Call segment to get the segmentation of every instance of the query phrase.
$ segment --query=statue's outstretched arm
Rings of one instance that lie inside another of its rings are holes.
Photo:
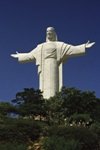
[[[86,49],[92,47],[95,43],[96,42],[91,42],[90,44],[89,40],[87,43],[75,46],[71,45],[67,53],[67,55],[72,56],[74,56],[81,55],[85,53]]]
[[[16,54],[11,54],[11,57],[16,58],[17,58],[19,62],[23,63],[30,62],[35,60],[34,53],[32,50],[31,52],[27,53],[20,53],[16,52]]]
[[[83,44],[74,46],[69,44],[63,43],[61,57],[62,61],[67,61],[65,60],[69,57],[78,56],[85,54],[87,48],[91,48],[95,43],[96,42],[91,42],[91,44],[88,40],[88,42]]]

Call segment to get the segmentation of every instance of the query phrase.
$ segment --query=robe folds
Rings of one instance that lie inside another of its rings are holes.
[[[63,64],[67,59],[68,58],[72,56],[76,56],[81,55],[85,53],[85,44],[80,45],[76,46],[71,45],[63,42],[53,42],[49,41],[51,42],[46,42],[38,45],[35,49],[30,52],[28,56],[27,54],[26,57],[24,60],[31,59],[29,60],[35,59],[36,61],[36,65],[38,66],[39,82],[39,88],[43,93],[43,97],[47,99],[55,95],[56,92],[60,91],[63,85],[63,67],[62,69]],[[21,59],[20,60],[21,62]]]

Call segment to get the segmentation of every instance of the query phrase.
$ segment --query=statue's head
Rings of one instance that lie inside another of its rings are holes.
[[[47,43],[49,41],[57,41],[57,36],[54,28],[52,27],[48,27],[46,31],[46,39]]]

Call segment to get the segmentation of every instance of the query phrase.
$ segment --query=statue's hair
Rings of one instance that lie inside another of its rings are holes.
[[[58,39],[57,40],[57,35],[55,31],[55,28],[53,27],[47,27],[46,31],[52,31],[53,32],[55,37],[54,36],[56,42]],[[46,43],[48,40],[46,35],[46,37]]]

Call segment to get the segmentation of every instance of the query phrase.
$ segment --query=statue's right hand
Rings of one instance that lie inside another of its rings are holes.
[[[18,58],[18,55],[16,54],[11,54],[11,57]]]
[[[33,61],[34,57],[29,53],[20,53],[16,52],[16,54],[11,54],[11,57],[19,59],[17,60],[22,63],[27,62]]]
[[[11,57],[18,58],[19,58],[21,54],[17,52],[15,53],[17,54],[11,54]]]

